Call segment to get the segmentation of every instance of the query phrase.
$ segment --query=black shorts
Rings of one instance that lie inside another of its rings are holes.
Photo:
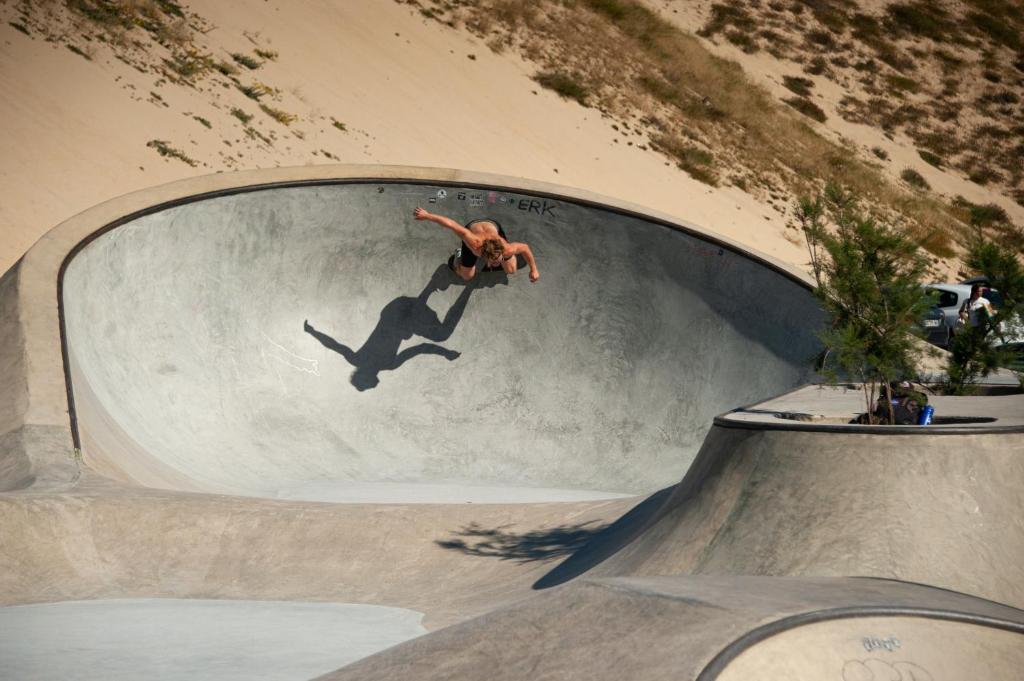
[[[463,267],[468,268],[474,267],[480,258],[472,252],[467,244],[464,241],[461,251],[460,263]],[[488,219],[479,219],[468,222],[465,226],[468,230],[474,224],[478,222],[491,222],[496,226],[499,236],[506,241],[509,240],[500,224],[496,220]],[[501,269],[501,266],[493,267],[484,266],[483,271],[495,271]]]

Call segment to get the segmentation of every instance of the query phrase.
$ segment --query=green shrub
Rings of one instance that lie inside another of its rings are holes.
[[[806,36],[809,42],[820,47],[828,48],[834,46],[835,42],[832,33],[828,31],[812,30]]]
[[[260,98],[266,95],[275,93],[274,89],[261,83],[257,83],[252,85],[243,85],[240,83],[236,83],[236,87],[247,97],[255,101],[259,101]]]
[[[244,124],[248,124],[252,120],[253,116],[236,107],[230,110],[230,114],[236,118]]]
[[[87,60],[92,61],[92,57],[84,51],[76,46],[72,44],[66,44],[67,49],[72,52],[86,59]]]
[[[926,264],[913,242],[900,232],[878,223],[860,208],[856,196],[830,183],[823,195],[813,198],[801,198],[795,207],[795,214],[806,239],[816,286],[814,292],[829,319],[819,335],[827,351],[820,370],[834,384],[840,377],[862,383],[867,423],[876,422],[876,397],[884,398],[883,404],[889,404],[891,383],[915,378],[922,353],[914,338],[917,322],[931,303],[921,288]],[[894,414],[889,409],[888,422],[894,423]]]
[[[931,39],[937,41],[941,41],[950,33],[955,31],[955,27],[946,11],[935,3],[928,0],[918,0],[914,2],[891,4],[886,11],[889,26],[898,32]]]
[[[152,140],[147,143],[147,147],[155,149],[161,156],[169,158],[174,158],[182,161],[192,167],[197,167],[197,162],[186,155],[182,152],[170,146],[168,142],[161,140]]]
[[[824,57],[819,55],[813,58],[804,68],[805,72],[814,75],[820,75],[824,73],[828,70],[828,62]]]
[[[669,156],[675,160],[679,168],[687,172],[690,176],[699,181],[712,186],[718,186],[718,177],[712,168],[713,158],[712,154],[695,146],[685,143],[673,136],[665,134],[660,134],[651,138],[651,146]]]
[[[730,30],[725,33],[726,39],[732,44],[738,46],[744,53],[751,54],[757,52],[760,48],[755,39],[748,33],[737,30]]]
[[[239,72],[238,68],[231,64],[223,61],[218,61],[212,65],[215,70],[226,76],[233,76],[238,74]]]
[[[164,59],[164,64],[180,76],[185,79],[190,81],[201,77],[214,68],[214,63],[212,57],[194,50],[187,50],[189,51],[175,53],[170,60]]]
[[[919,84],[914,80],[904,76],[892,74],[886,75],[886,81],[891,88],[899,92],[908,92],[915,93],[920,90]]]
[[[930,185],[919,172],[911,168],[906,168],[901,172],[900,176],[903,180],[916,189],[926,190],[930,189]]]
[[[726,4],[718,3],[713,3],[711,7],[711,15],[708,21],[697,33],[700,37],[711,37],[725,30],[730,26],[743,31],[754,31],[757,27],[757,20],[739,3]]]
[[[944,387],[947,394],[964,394],[970,391],[977,379],[986,376],[997,367],[1010,365],[1012,359],[1001,346],[1010,321],[1024,308],[1024,270],[1015,251],[1000,244],[985,238],[979,229],[969,246],[964,262],[971,272],[984,275],[989,285],[1002,295],[1002,307],[994,310],[994,316],[982,315],[979,326],[966,328],[953,337],[946,369],[948,380]]]
[[[814,85],[813,81],[807,78],[790,76],[783,76],[783,85],[796,94],[802,97],[808,97],[811,93],[811,89]]]
[[[297,115],[291,114],[275,108],[270,107],[264,104],[260,104],[260,109],[269,116],[278,122],[284,125],[289,125],[299,119]]]
[[[589,96],[587,88],[579,81],[577,76],[555,71],[545,71],[534,76],[534,80],[544,87],[552,90],[565,99],[575,100],[583,106],[588,106],[587,100]]]
[[[968,15],[968,20],[979,30],[994,40],[1014,50],[1018,50],[1024,47],[1019,27],[986,13],[973,12]]]
[[[937,168],[943,168],[943,161],[938,155],[926,150],[918,150],[919,156],[927,163]]]
[[[787,104],[803,114],[819,122],[824,122],[827,118],[825,112],[811,100],[800,97],[795,97],[783,100]]]
[[[231,56],[234,61],[250,70],[257,70],[263,63],[247,55],[240,53],[232,53]]]
[[[986,166],[971,170],[968,175],[968,179],[973,182],[980,185],[984,185],[990,182],[999,181],[1003,179],[1002,175],[996,171]]]

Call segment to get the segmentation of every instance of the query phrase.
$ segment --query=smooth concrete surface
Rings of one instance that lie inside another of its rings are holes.
[[[573,489],[475,485],[409,482],[405,483],[371,482],[313,482],[295,488],[279,491],[277,498],[339,503],[400,503],[447,504],[451,503],[486,504],[569,502],[619,498],[626,498],[633,495],[608,492]]]
[[[1024,608],[1024,527],[1018,509],[1024,507],[1024,434],[980,435],[885,435],[850,432],[818,432],[801,428],[766,430],[754,426],[726,427],[719,422],[710,432],[696,461],[653,520],[633,530],[631,541],[594,569],[593,575],[648,575],[683,574],[877,576],[935,585]],[[587,564],[586,551],[572,558]],[[601,556],[600,545],[586,548]]]
[[[370,605],[167,599],[121,599],[0,607],[0,677],[25,681],[126,681],[144,678],[167,680],[239,680],[291,681],[311,678],[427,632],[419,623],[422,614],[407,610]]]
[[[801,626],[774,636],[745,650],[716,677],[720,681],[819,681],[823,679],[835,679],[839,681],[939,681],[943,679],[1007,679],[1024,670],[1024,641],[1021,633],[975,624],[921,617],[878,616],[830,620]]]
[[[522,598],[555,566],[640,503],[639,499],[505,505],[493,504],[329,504],[124,488],[87,481],[68,494],[0,494],[0,605],[72,600],[151,597],[243,599],[370,603],[412,609],[425,614],[423,624],[431,631]]]
[[[954,660],[957,668],[993,671],[992,675],[938,676],[933,680],[963,678],[1014,681],[1021,669],[1013,665],[1024,648],[1024,611],[933,588],[884,580],[739,577],[653,577],[649,578],[581,579],[566,587],[400,645],[321,678],[325,681],[368,681],[404,679],[456,679],[474,681],[587,679],[593,681],[672,679],[713,681],[732,654],[759,647],[766,636],[787,637],[812,621],[829,621],[844,634],[840,645],[823,652],[838,660],[885,659],[886,650],[864,650],[863,638],[896,638],[910,646],[921,640],[925,645],[891,657],[935,670],[945,660]],[[873,681],[871,676],[842,676],[843,666],[815,666],[817,651],[784,644],[785,659],[819,672],[813,678],[840,681]],[[930,640],[930,622],[936,619],[950,620],[938,632],[953,639]],[[927,677],[878,676],[878,681],[927,681]],[[892,618],[885,629],[876,628],[879,615]],[[770,678],[755,674],[745,679]]]
[[[351,483],[404,483],[359,489],[356,498],[396,504],[409,483],[534,489],[523,501],[566,499],[561,490],[645,494],[678,481],[699,447],[712,416],[728,408],[794,387],[809,376],[808,360],[819,348],[814,332],[822,315],[804,285],[742,253],[652,221],[562,199],[509,191],[394,183],[355,183],[268,189],[194,201],[134,219],[90,242],[65,269],[63,303],[75,405],[85,461],[105,475],[149,486],[273,497],[343,500]],[[459,241],[438,225],[411,218],[418,205],[461,221],[487,217],[498,220],[512,239],[530,243],[542,271],[541,281],[532,285],[525,275],[484,274],[467,286],[443,265]]]

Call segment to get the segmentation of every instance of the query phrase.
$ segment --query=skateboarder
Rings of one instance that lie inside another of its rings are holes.
[[[470,281],[477,273],[477,260],[483,259],[483,270],[488,271],[501,269],[508,274],[514,274],[519,268],[517,256],[521,256],[530,269],[529,278],[531,282],[535,282],[541,277],[529,245],[521,242],[509,242],[501,227],[496,221],[488,219],[473,220],[464,227],[447,217],[430,213],[418,206],[414,211],[414,219],[434,222],[454,232],[462,241],[462,245],[449,260],[449,267],[464,280]]]

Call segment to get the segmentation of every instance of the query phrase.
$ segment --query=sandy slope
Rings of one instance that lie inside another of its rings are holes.
[[[287,127],[269,118],[218,74],[190,87],[163,82],[157,73],[142,73],[114,58],[108,44],[78,41],[94,57],[90,62],[62,45],[27,36],[7,24],[16,14],[12,4],[0,8],[0,84],[6,96],[0,102],[0,171],[5,189],[0,208],[0,271],[6,270],[35,240],[60,221],[110,197],[183,177],[233,169],[341,162],[369,162],[466,168],[555,182],[622,198],[701,224],[785,260],[802,263],[803,248],[785,239],[783,218],[736,188],[714,189],[695,181],[656,154],[631,147],[598,112],[560,99],[531,80],[532,67],[509,54],[495,55],[478,39],[424,18],[412,8],[387,1],[334,3],[239,0],[231,3],[202,0],[185,5],[214,26],[197,44],[221,60],[234,51],[251,52],[256,44],[279,52],[279,58],[239,77],[245,82],[259,81],[281,91],[273,106],[300,117]],[[242,124],[228,113],[233,106],[255,116],[252,127],[274,140],[272,146],[245,137]],[[146,142],[162,139],[197,162],[197,167],[161,157]],[[332,126],[332,118],[346,124],[345,133]],[[209,130],[192,117],[209,120]],[[68,13],[59,5],[46,11]]]
[[[864,97],[864,87],[851,81],[841,85],[823,76],[814,76],[803,71],[798,63],[777,59],[764,50],[749,55],[720,37],[701,42],[716,55],[740,64],[753,82],[764,88],[779,100],[792,97],[793,93],[783,85],[783,76],[798,76],[812,80],[814,101],[825,111],[827,118],[823,124],[809,122],[818,130],[834,141],[851,145],[859,150],[861,157],[879,164],[892,183],[899,183],[900,171],[910,167],[923,175],[935,192],[950,198],[960,195],[977,204],[994,203],[1003,207],[1016,225],[1024,224],[1024,207],[1000,192],[974,183],[955,170],[940,170],[922,160],[912,139],[901,133],[889,140],[880,128],[845,121],[838,112],[839,101],[846,95],[855,94]],[[695,33],[707,23],[714,0],[648,0],[648,4],[664,18],[685,31]],[[882,7],[891,3],[884,0],[860,0],[857,4],[866,11],[880,12]],[[889,154],[885,162],[877,158],[870,151],[876,146]]]

